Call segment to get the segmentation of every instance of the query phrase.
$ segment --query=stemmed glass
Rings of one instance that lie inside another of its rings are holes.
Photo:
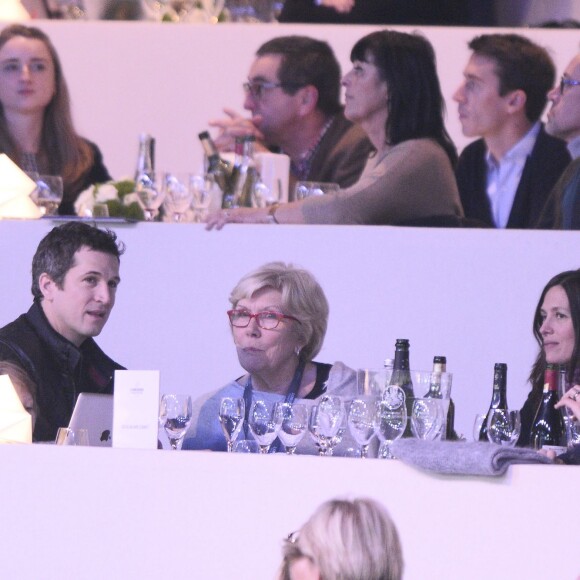
[[[163,180],[164,208],[171,217],[174,222],[182,222],[184,215],[190,207],[192,200],[192,193],[188,181],[189,176],[184,177],[174,173],[165,173]]]
[[[223,397],[220,402],[219,415],[219,419],[227,444],[227,451],[232,453],[234,444],[242,428],[245,416],[245,403],[243,398]]]
[[[444,413],[441,399],[429,398],[419,398],[414,401],[411,414],[411,426],[414,436],[421,440],[429,441],[433,440],[440,434],[444,419]]]
[[[519,411],[511,411],[503,409],[493,409],[488,413],[487,422],[487,436],[490,442],[500,445],[511,447],[515,446],[521,431],[521,420]]]
[[[144,176],[136,183],[136,190],[138,201],[143,210],[145,219],[147,221],[154,221],[159,213],[159,209],[164,199],[165,192],[164,192],[163,188],[158,188],[153,177]]]
[[[262,400],[257,400],[252,403],[250,410],[248,425],[255,439],[260,446],[260,452],[264,454],[268,453],[271,445],[276,438],[280,429],[283,418],[282,410],[279,403],[269,404]]]
[[[294,454],[297,446],[304,436],[308,428],[308,407],[302,403],[285,403],[280,404],[283,418],[280,429],[278,433],[278,437],[286,449],[286,453],[290,455]]]
[[[160,423],[164,428],[170,442],[172,450],[180,450],[184,437],[191,422],[192,416],[192,401],[190,395],[176,394],[164,394],[161,400],[159,418]]]
[[[313,407],[311,411],[309,423],[309,431],[319,448],[319,455],[326,455],[332,452],[332,439],[337,436],[343,423],[344,415],[344,405],[342,400],[339,396],[323,395],[320,399],[318,404]]]
[[[206,216],[212,200],[213,190],[216,185],[212,175],[190,175],[189,184],[189,188],[192,199],[192,205],[194,212],[194,222],[198,223],[203,222]]]
[[[37,186],[30,197],[39,208],[42,215],[47,216],[55,215],[62,201],[63,195],[63,182],[61,176],[45,175],[38,175],[35,179]]]
[[[361,458],[366,458],[368,454],[368,450],[370,442],[375,434],[374,427],[374,405],[371,401],[363,399],[354,399],[351,403],[348,415],[348,426],[351,434],[360,447],[360,454]]]
[[[224,8],[225,0],[203,0],[202,4],[207,15],[209,23],[217,23],[220,15]]]
[[[379,456],[389,460],[395,458],[390,450],[390,445],[402,436],[405,430],[407,423],[407,411],[405,401],[406,399],[404,391],[398,386],[389,386],[385,390],[381,399],[375,403],[375,407],[374,424],[375,432],[381,443],[381,447]]]

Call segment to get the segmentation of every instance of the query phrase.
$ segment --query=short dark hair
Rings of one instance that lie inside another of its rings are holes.
[[[284,91],[288,94],[295,94],[299,88],[309,85],[314,86],[318,92],[317,108],[325,114],[330,115],[336,114],[341,108],[340,101],[340,87],[341,75],[340,66],[337,59],[328,43],[307,37],[298,35],[277,37],[261,45],[255,55],[259,57],[271,54],[281,55],[281,62],[278,77]]]
[[[62,288],[66,274],[74,265],[74,257],[77,251],[84,247],[115,256],[120,262],[120,256],[126,251],[123,242],[118,242],[116,234],[110,230],[101,230],[95,226],[80,222],[68,222],[60,226],[53,228],[40,242],[32,261],[32,285],[31,290],[36,302],[42,300],[43,296],[39,286],[39,279],[42,273],[48,274],[58,287]]]
[[[556,76],[555,64],[546,49],[536,44],[527,38],[516,34],[488,34],[477,36],[468,43],[469,48],[477,55],[485,57],[494,61],[496,66],[496,73],[499,79],[499,94],[502,96],[513,90],[522,90],[526,95],[525,115],[530,122],[536,122],[540,117],[547,103],[547,94],[554,85]]]
[[[351,52],[351,61],[369,62],[377,67],[382,79],[387,82],[388,98],[388,116],[385,129],[388,143],[394,145],[410,139],[431,138],[437,141],[447,153],[453,165],[457,159],[456,149],[444,125],[445,104],[437,75],[435,51],[429,41],[418,33],[411,34],[390,30],[382,30],[370,34],[357,41]]]
[[[546,367],[546,362],[542,337],[540,330],[543,320],[541,313],[541,308],[548,290],[556,286],[562,286],[568,298],[575,338],[575,342],[572,356],[567,366],[567,377],[570,382],[578,380],[577,374],[580,369],[580,269],[561,272],[548,281],[541,294],[534,313],[533,324],[533,334],[540,347],[539,352],[529,377],[533,389],[542,393],[544,374]]]

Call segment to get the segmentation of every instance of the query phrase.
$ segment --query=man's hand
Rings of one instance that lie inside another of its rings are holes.
[[[209,126],[219,128],[219,135],[214,139],[215,144],[219,151],[223,152],[234,151],[235,138],[241,136],[254,135],[256,139],[255,152],[268,150],[264,144],[264,136],[257,126],[261,122],[262,118],[259,114],[251,118],[243,117],[238,113],[231,109],[225,108],[224,111],[227,117],[222,119],[209,120]]]

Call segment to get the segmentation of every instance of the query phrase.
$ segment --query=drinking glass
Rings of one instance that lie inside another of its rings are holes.
[[[337,183],[325,182],[297,181],[295,189],[295,200],[299,200],[314,196],[337,193],[340,188]]]
[[[521,431],[520,411],[511,411],[503,409],[492,409],[488,415],[487,420],[487,434],[489,441],[499,445],[511,447],[515,446]]]
[[[243,439],[234,441],[233,452],[238,453],[260,453],[260,448],[258,444],[255,440]]]
[[[88,446],[89,444],[88,429],[73,429],[62,427],[58,429],[55,441],[55,445],[78,446]]]
[[[224,8],[225,0],[202,0],[202,4],[206,13],[208,17],[208,22],[213,24],[217,23],[220,15]]]
[[[440,435],[444,420],[445,415],[444,413],[442,400],[433,398],[417,398],[413,403],[411,414],[411,427],[415,437],[421,440],[429,441],[433,440]]]
[[[153,177],[143,176],[136,184],[136,191],[138,202],[143,210],[145,219],[147,221],[154,221],[157,217],[159,213],[159,209],[164,199],[164,192],[163,188],[159,188],[155,182],[155,178]]]
[[[283,417],[280,429],[278,433],[278,437],[286,449],[286,453],[290,455],[294,454],[297,446],[304,436],[308,428],[308,407],[302,403],[292,403],[285,402],[280,405]]]
[[[347,414],[345,409],[343,412],[341,421],[336,434],[327,441],[328,446],[325,455],[329,456],[333,456],[335,448],[341,443],[346,432],[348,427],[347,422]]]
[[[163,426],[168,437],[172,450],[180,450],[185,435],[192,419],[192,401],[190,395],[176,394],[166,394],[162,396],[160,407],[160,422]]]
[[[260,452],[265,454],[269,452],[270,447],[276,438],[280,429],[283,418],[282,411],[279,403],[269,404],[262,400],[256,400],[251,405],[248,425],[255,439],[258,443],[260,447]]]
[[[571,410],[566,407],[564,407],[565,412],[564,416],[564,420],[566,431],[567,445],[569,449],[576,445],[580,444],[580,424]]]
[[[192,200],[192,193],[190,189],[189,179],[189,175],[184,175],[168,172],[164,174],[162,185],[164,199],[163,206],[167,214],[171,217],[171,221],[176,222],[180,222],[184,221],[184,216],[190,207]]]
[[[31,195],[31,198],[39,208],[43,216],[48,216],[55,215],[62,201],[63,193],[63,182],[61,176],[45,175],[39,175],[36,180],[37,187]]]
[[[214,189],[217,185],[213,177],[212,175],[190,175],[189,183],[189,187],[192,198],[191,204],[194,211],[194,222],[199,223],[203,222],[208,212],[209,207],[212,201]]]
[[[392,374],[392,369],[383,368],[381,369],[357,369],[357,391],[360,396],[368,396],[381,397],[384,390],[388,385]]]
[[[348,427],[353,437],[360,447],[360,457],[366,459],[370,442],[375,434],[374,429],[374,400],[355,399],[351,402],[348,417]]]
[[[487,419],[487,414],[476,414],[473,427],[473,441],[480,441],[480,436],[481,430],[484,424]]]
[[[233,452],[233,445],[237,438],[242,428],[245,416],[245,403],[243,398],[223,397],[220,402],[219,415],[219,419],[227,444],[227,452]]]
[[[382,398],[375,403],[374,424],[375,433],[381,442],[381,448],[378,456],[387,459],[393,459],[394,457],[390,449],[391,444],[402,436],[407,425],[407,410],[405,402],[406,398],[403,389],[397,386],[389,386],[384,390]]]
[[[330,395],[323,395],[320,399],[318,404],[313,407],[310,414],[309,427],[309,431],[319,448],[319,455],[326,455],[331,448],[331,439],[337,435],[344,419],[344,405],[341,397]]]

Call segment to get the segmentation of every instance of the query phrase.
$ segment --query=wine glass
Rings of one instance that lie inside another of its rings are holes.
[[[400,387],[392,385],[388,387],[384,390],[382,398],[375,403],[374,426],[375,432],[378,438],[381,442],[381,449],[378,456],[388,459],[394,458],[390,449],[391,444],[402,436],[407,425],[407,409],[405,403],[406,399],[404,391]]]
[[[341,397],[330,395],[323,395],[319,400],[318,404],[313,407],[311,411],[309,423],[309,431],[319,448],[319,455],[326,455],[331,448],[331,439],[337,435],[344,419],[344,405]]]
[[[55,445],[74,446],[89,446],[89,439],[88,430],[83,428],[75,429],[62,427],[58,429],[55,441]]]
[[[346,432],[348,427],[347,424],[347,415],[346,410],[343,410],[342,418],[341,419],[340,424],[335,435],[330,438],[327,442],[328,446],[325,455],[329,456],[333,456],[335,448],[341,443]]]
[[[519,411],[510,411],[506,409],[492,409],[489,413],[487,419],[487,436],[490,442],[500,445],[511,447],[515,446],[521,431],[521,420]]]
[[[255,440],[251,439],[239,439],[234,442],[233,449],[233,453],[260,453],[260,448],[258,444]]]
[[[255,439],[260,446],[260,452],[265,454],[269,452],[270,447],[276,438],[280,429],[283,418],[282,411],[279,403],[269,404],[262,400],[256,400],[251,405],[248,425]]]
[[[286,448],[286,453],[290,455],[294,454],[297,446],[304,436],[308,428],[308,407],[302,403],[291,403],[285,402],[280,405],[283,417],[278,436],[280,440]]]
[[[161,399],[159,419],[164,428],[169,440],[172,450],[180,450],[185,435],[192,419],[192,401],[190,395],[176,394],[164,394]]]
[[[162,187],[164,198],[163,205],[166,211],[171,217],[171,221],[180,222],[184,220],[184,215],[190,207],[192,200],[192,194],[189,184],[189,175],[185,176],[169,172],[164,175]]]
[[[473,427],[473,441],[480,441],[481,431],[483,426],[486,422],[487,418],[487,414],[476,414]]]
[[[232,453],[234,444],[242,428],[245,416],[245,403],[243,398],[223,397],[220,402],[219,413],[219,419],[227,444],[227,451]]]
[[[159,213],[159,209],[164,199],[165,194],[163,188],[158,188],[153,177],[147,175],[143,175],[136,184],[136,191],[138,202],[143,210],[145,219],[147,221],[154,221]]]
[[[370,442],[375,434],[374,427],[374,402],[360,398],[352,401],[350,407],[348,415],[348,425],[350,432],[355,440],[360,446],[360,454],[361,458],[366,458],[368,454],[368,450]]]
[[[63,182],[61,176],[45,175],[39,175],[35,181],[37,186],[33,193],[31,194],[31,198],[39,208],[43,216],[48,216],[55,215],[62,201],[63,195]]]
[[[340,187],[337,183],[323,182],[300,181],[296,183],[295,192],[295,200],[300,200],[309,197],[317,196],[336,193],[339,191]]]
[[[411,428],[416,438],[427,441],[433,440],[441,434],[444,418],[442,400],[433,398],[417,398],[413,403],[411,414]]]
[[[225,0],[202,0],[203,7],[208,17],[209,23],[218,23],[219,17],[224,8]]]
[[[192,199],[192,205],[194,212],[194,222],[198,223],[203,222],[206,216],[213,197],[214,187],[218,187],[212,175],[190,175],[189,183],[189,187]]]

